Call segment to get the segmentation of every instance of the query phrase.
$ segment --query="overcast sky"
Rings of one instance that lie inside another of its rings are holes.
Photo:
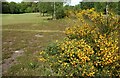
[[[71,0],[71,5],[76,5],[77,4],[81,1],[83,0]],[[11,2],[12,1],[17,2],[21,2],[23,0],[7,0],[5,1]]]

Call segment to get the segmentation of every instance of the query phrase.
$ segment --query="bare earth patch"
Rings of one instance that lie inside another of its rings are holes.
[[[16,59],[18,56],[22,56],[24,52],[23,50],[17,50],[19,51],[15,51],[11,57],[7,59],[5,59],[3,64],[2,65],[2,72],[5,73],[6,73],[8,68],[12,66],[12,65],[17,63]]]

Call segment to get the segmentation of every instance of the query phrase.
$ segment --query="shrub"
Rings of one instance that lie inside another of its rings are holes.
[[[82,23],[81,25],[77,24],[74,25],[74,26],[67,28],[65,32],[66,36],[64,40],[64,41],[58,43],[57,46],[58,47],[54,46],[54,48],[51,48],[44,52],[45,53],[52,52],[56,54],[53,56],[47,55],[50,56],[46,58],[50,64],[50,65],[54,72],[60,74],[58,75],[75,76],[114,76],[118,76],[120,72],[119,69],[120,65],[119,62],[120,58],[118,52],[118,29],[117,31],[118,25],[118,19],[112,14],[111,14],[106,18],[102,13],[98,13],[94,11],[94,8],[91,9],[83,10],[80,12],[76,13],[76,17],[78,18],[78,21]],[[86,23],[86,19],[88,19],[93,23]]]
[[[58,48],[58,43],[54,42],[55,43],[50,43],[45,50],[46,53],[50,55],[54,55],[58,53],[59,47]]]

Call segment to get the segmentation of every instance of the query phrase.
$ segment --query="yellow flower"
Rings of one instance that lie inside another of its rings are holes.
[[[41,58],[39,58],[40,61],[45,62],[46,60],[47,59]]]

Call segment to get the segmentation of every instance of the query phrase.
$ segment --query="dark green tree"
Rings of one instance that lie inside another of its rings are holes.
[[[65,17],[65,11],[63,5],[63,3],[62,2],[58,2],[56,3],[55,4],[55,14],[57,19]]]
[[[2,2],[2,13],[10,13],[9,4],[8,2]]]
[[[108,9],[110,12],[114,12],[112,13],[118,14],[118,9],[119,11],[118,5],[120,5],[118,2],[109,2],[108,5]]]
[[[27,7],[25,11],[27,13],[32,13],[32,8],[31,7]]]
[[[104,2],[95,2],[94,5],[94,7],[97,12],[101,12],[106,13],[106,3]]]
[[[18,4],[14,2],[10,2],[9,5],[10,13],[14,14],[19,12],[17,5]]]
[[[94,2],[80,2],[81,4],[81,9],[87,9],[94,8]]]
[[[45,2],[39,2],[38,4],[39,10],[43,15],[43,17],[45,13],[47,13],[48,6],[49,4]]]
[[[31,9],[32,7],[32,12],[38,12],[38,8],[37,7],[38,3],[33,2],[32,5]]]

